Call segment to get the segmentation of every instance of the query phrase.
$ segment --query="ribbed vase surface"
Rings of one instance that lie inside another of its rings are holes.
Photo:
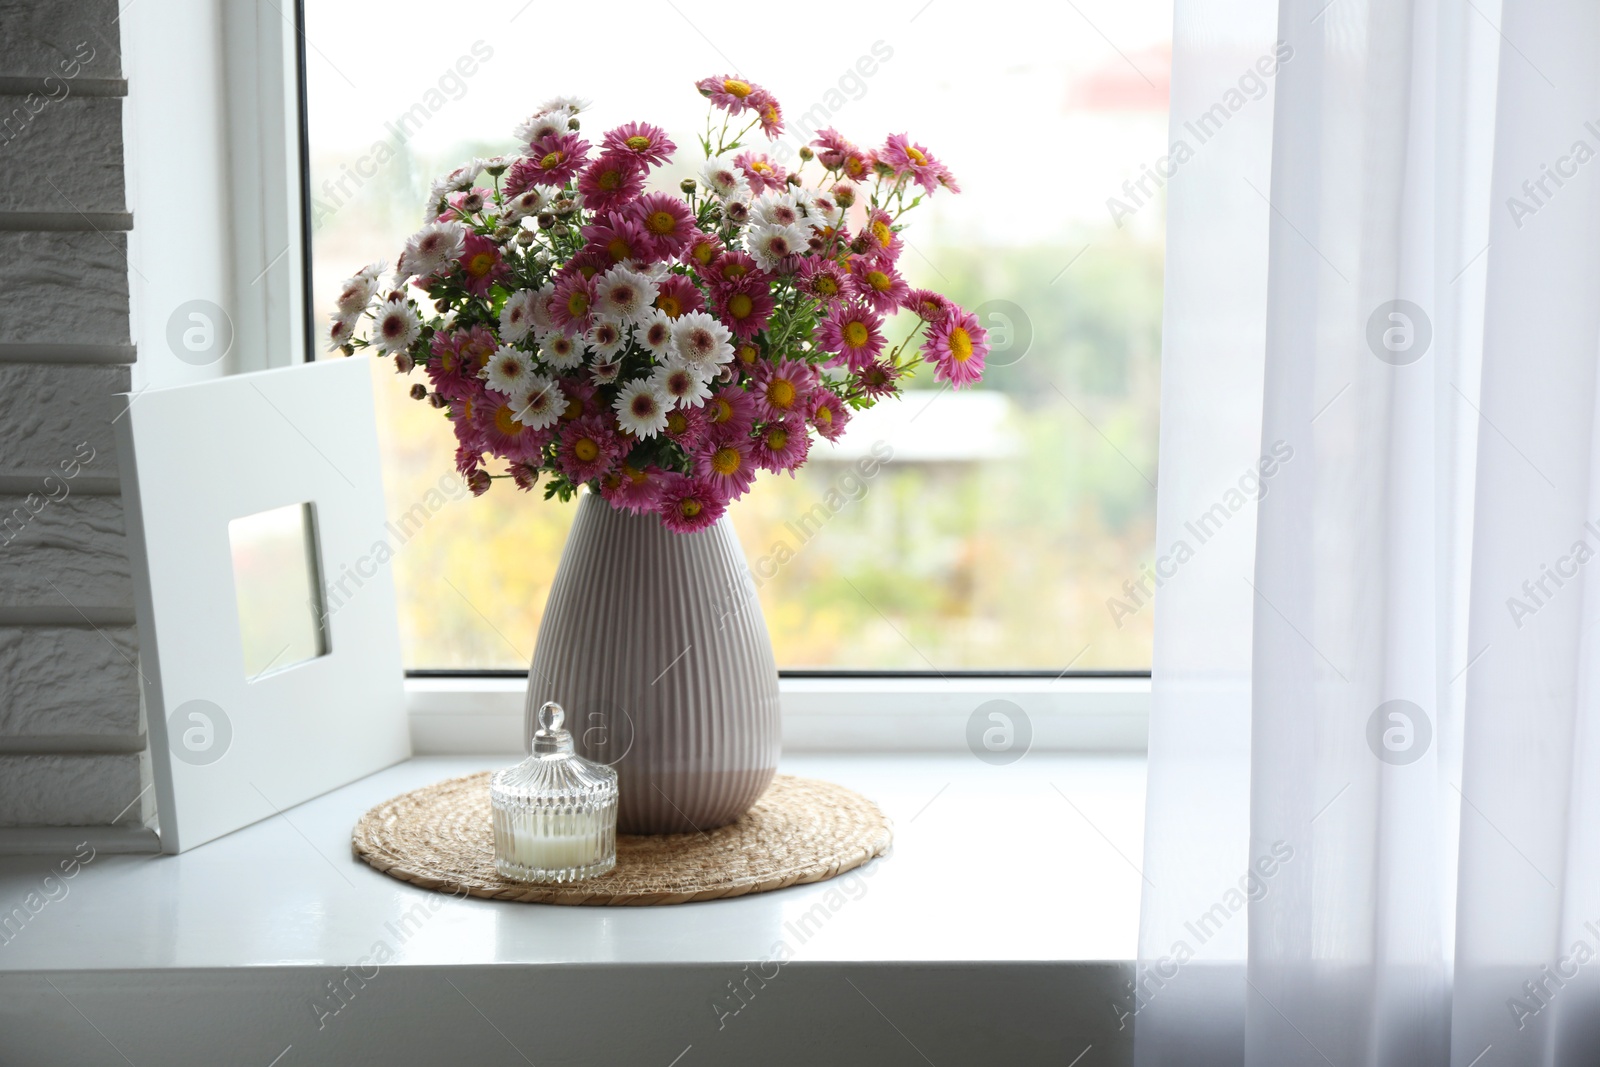
[[[775,772],[782,744],[777,673],[767,630],[743,552],[727,516],[697,534],[677,534],[664,529],[655,516],[633,516],[615,510],[598,495],[586,492],[581,498],[544,613],[530,672],[526,736],[532,736],[532,716],[547,699],[562,704],[577,753],[618,770],[618,833],[675,833],[705,830],[735,821],[765,791]]]

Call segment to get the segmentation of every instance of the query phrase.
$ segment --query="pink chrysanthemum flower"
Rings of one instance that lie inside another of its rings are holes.
[[[676,147],[662,128],[648,123],[630,122],[605,133],[601,146],[608,151],[627,152],[649,165],[663,165],[675,151]]]
[[[475,418],[489,451],[498,456],[510,460],[538,461],[544,448],[551,436],[547,430],[536,430],[523,423],[517,416],[524,402],[511,398],[497,398],[489,393],[489,399],[476,407]]]
[[[590,382],[576,376],[570,375],[558,378],[558,384],[566,403],[560,417],[562,422],[570,422],[583,418],[593,416],[605,410],[598,397],[597,388]]]
[[[447,204],[457,213],[462,216],[469,216],[481,213],[488,201],[490,191],[482,188],[475,188],[451,194],[447,198]]]
[[[462,269],[464,287],[476,296],[486,297],[495,282],[509,276],[510,268],[505,262],[498,247],[492,239],[470,233],[464,240],[464,251],[458,261]]]
[[[853,185],[847,182],[840,182],[833,185],[829,193],[840,207],[848,209],[855,204],[857,197],[857,190]]]
[[[693,237],[683,257],[684,262],[700,272],[703,276],[707,276],[707,272],[726,251],[726,247],[719,236],[698,231]]]
[[[551,316],[555,326],[570,337],[586,332],[595,320],[593,308],[597,295],[594,281],[579,271],[572,271],[558,281],[550,305]]]
[[[770,160],[767,155],[755,153],[747,150],[735,157],[734,162],[747,177],[753,196],[769,190],[781,192],[786,187],[787,174],[784,168]]]
[[[641,469],[624,462],[614,470],[601,478],[601,495],[614,507],[636,515],[655,511],[666,472],[654,465],[648,465]]]
[[[457,472],[465,478],[470,476],[472,472],[481,469],[485,450],[480,442],[471,438],[472,431],[458,422],[455,427],[458,443],[455,453],[455,465]]]
[[[563,425],[557,435],[555,447],[556,463],[573,483],[587,482],[601,477],[611,470],[622,450],[622,442],[609,419],[594,417],[579,419]]]
[[[696,88],[709,99],[712,105],[734,114],[738,114],[753,107],[752,97],[762,91],[759,86],[732,75],[726,75],[721,77],[705,78],[696,82]]]
[[[691,452],[711,437],[709,421],[703,407],[676,407],[668,413],[666,428],[662,431],[667,437],[681,446],[687,451]]]
[[[926,191],[931,193],[939,187],[937,177],[940,165],[923,146],[911,142],[907,134],[890,135],[886,144],[878,153],[878,159],[892,168],[898,178],[909,176]]]
[[[509,465],[509,471],[515,484],[520,491],[532,491],[537,485],[541,470],[541,466],[537,463],[525,461],[521,461]]]
[[[757,429],[753,452],[756,462],[761,468],[774,472],[789,472],[793,477],[793,472],[805,462],[809,451],[810,439],[804,423],[796,416],[767,422]]]
[[[716,296],[717,314],[733,335],[741,340],[748,340],[765,328],[775,308],[775,304],[765,281],[749,280],[721,289]]]
[[[694,469],[697,477],[708,483],[726,500],[736,499],[747,492],[759,469],[752,455],[751,442],[747,439],[726,439],[719,441],[704,441],[693,452]]]
[[[726,512],[726,502],[710,483],[681,474],[671,473],[664,475],[656,512],[666,528],[675,533],[690,533],[704,529],[714,524]]]
[[[871,177],[877,161],[873,152],[857,150],[849,154],[844,161],[842,169],[845,176],[856,182],[864,181]]]
[[[700,410],[704,413],[709,433],[719,440],[748,437],[755,417],[756,402],[749,392],[736,386],[726,386],[715,393]]]
[[[961,193],[961,187],[948,167],[939,162],[936,166],[935,180],[940,187],[947,189],[953,193]]]
[[[698,231],[688,205],[679,198],[665,193],[648,193],[630,205],[630,213],[642,226],[653,257],[662,259],[671,258],[684,249]]]
[[[860,149],[842,135],[835,128],[829,127],[819,131],[816,138],[811,142],[811,146],[817,149],[817,158],[824,168],[830,170],[842,170],[845,160],[852,154],[860,155]]]
[[[649,258],[650,241],[639,220],[631,214],[620,211],[609,211],[597,217],[593,223],[583,227],[581,232],[590,249],[605,257],[608,265],[629,261],[646,262]]]
[[[843,433],[851,417],[850,410],[837,395],[826,389],[819,389],[814,393],[809,418],[811,423],[822,437],[830,441],[837,441]]]
[[[633,153],[609,151],[590,163],[581,173],[578,183],[579,192],[583,195],[585,207],[596,212],[619,208],[636,198],[644,189],[644,166]]]
[[[893,395],[898,391],[896,383],[902,372],[884,360],[876,360],[856,369],[854,376],[857,389],[862,396],[877,399]]]
[[[898,310],[910,291],[908,284],[888,262],[879,262],[867,257],[855,257],[850,260],[851,279],[855,295],[881,315],[889,315]]]
[[[947,298],[936,292],[926,289],[912,289],[901,302],[901,307],[912,312],[925,323],[936,323],[942,321],[949,313],[953,305]]]
[[[469,392],[480,392],[482,387],[478,377],[500,345],[489,327],[478,325],[469,330],[437,331],[433,336],[431,347],[432,358],[427,361],[427,372],[436,389],[451,399]]]
[[[784,120],[781,105],[768,91],[759,88],[747,99],[757,114],[761,129],[769,140],[776,140],[784,129]]]
[[[989,350],[986,331],[980,324],[976,315],[957,306],[953,308],[943,321],[932,325],[924,345],[924,352],[934,364],[936,381],[948,381],[957,389],[977,382],[982,376],[986,356]]]
[[[569,182],[586,161],[590,145],[573,132],[541,138],[530,145],[523,158],[513,165],[510,173],[515,173],[525,162],[529,169],[527,184],[559,187]]]
[[[823,302],[825,307],[833,307],[849,295],[848,275],[838,263],[828,258],[808,257],[801,260],[797,285],[801,290]]]
[[[903,246],[902,240],[894,228],[889,214],[881,208],[870,213],[854,244],[859,254],[890,262],[898,258]]]
[[[488,449],[482,433],[480,418],[481,411],[487,404],[486,393],[480,390],[475,393],[466,393],[450,401],[448,412],[458,444],[457,457],[458,471],[465,476],[470,468],[461,465],[470,459],[470,467],[480,466],[482,454]]]
[[[777,362],[766,362],[759,364],[754,375],[754,393],[759,414],[766,419],[780,419],[792,414],[806,411],[810,405],[811,369],[805,362],[782,360]]]
[[[880,316],[870,308],[852,303],[834,308],[818,326],[814,335],[815,342],[826,351],[835,353],[836,358],[830,362],[835,365],[843,364],[853,369],[859,369],[874,361],[882,351],[884,340],[881,330],[882,321]]]
[[[754,258],[743,251],[727,251],[717,258],[704,272],[707,279],[717,286],[735,286],[748,280],[769,281],[771,276],[766,272],[762,271]]]
[[[654,305],[672,319],[677,319],[690,312],[701,311],[705,308],[704,297],[698,288],[685,275],[673,274],[668,276],[660,282],[658,294]]]

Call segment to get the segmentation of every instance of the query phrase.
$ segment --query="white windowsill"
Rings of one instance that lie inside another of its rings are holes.
[[[860,752],[966,753],[969,718],[986,701],[1004,699],[1017,706],[1032,728],[1031,751],[1142,754],[1146,748],[1150,686],[1149,678],[840,678],[782,678],[785,753]],[[525,746],[523,719],[526,683],[518,677],[412,678],[405,683],[415,754],[519,753]]]

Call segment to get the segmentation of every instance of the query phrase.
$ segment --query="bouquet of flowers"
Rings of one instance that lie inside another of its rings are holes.
[[[757,129],[774,140],[784,128],[781,106],[766,90],[733,76],[696,83],[710,103],[699,177],[683,180],[677,192],[647,191],[647,177],[677,150],[661,127],[634,121],[604,133],[597,151],[579,133],[584,101],[558,97],[516,128],[521,153],[470,161],[432,185],[422,228],[408,240],[388,286],[380,263],[351,277],[338,298],[329,339],[347,354],[370,346],[406,373],[421,367],[430,384],[413,384],[410,395],[448,413],[458,442],[457,466],[473,492],[481,495],[499,478],[567,500],[584,484],[620,510],[655,514],[674,532],[695,531],[715,522],[761,471],[792,473],[806,461],[813,433],[833,442],[856,411],[898,394],[900,380],[926,359],[937,379],[959,389],[980,379],[988,346],[978,318],[931,290],[910,288],[898,270],[903,215],[937,190],[960,191],[948,168],[903,134],[874,150],[860,148],[829,127],[801,151],[795,173],[742,142]],[[902,311],[911,324],[903,340],[886,348],[886,318]],[[504,473],[490,474],[487,455],[505,462]]]

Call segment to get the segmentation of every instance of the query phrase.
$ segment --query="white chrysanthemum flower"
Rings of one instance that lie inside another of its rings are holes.
[[[763,270],[774,271],[786,257],[803,253],[807,250],[810,236],[809,227],[753,225],[746,235],[746,248]]]
[[[593,365],[590,372],[592,380],[597,384],[609,384],[615,382],[620,375],[621,367],[621,361],[600,362]]]
[[[816,224],[802,212],[799,200],[789,193],[769,193],[754,200],[750,207],[751,225],[775,228],[793,227],[809,230]]]
[[[699,407],[712,395],[708,382],[698,367],[679,361],[673,361],[656,368],[650,380],[652,387],[658,392],[669,398],[674,405],[682,407]]]
[[[546,113],[562,111],[575,115],[591,107],[592,101],[578,96],[560,95],[547,100],[539,109],[539,113]]]
[[[668,414],[671,404],[670,399],[660,393],[649,379],[635,379],[622,386],[613,405],[619,426],[625,431],[640,439],[653,437],[666,428]]]
[[[632,270],[622,264],[616,264],[597,279],[597,310],[600,314],[630,325],[642,322],[653,310],[652,305],[660,290],[654,280]]]
[[[365,311],[377,292],[382,271],[382,263],[376,263],[364,268],[347,280],[335,302],[336,307],[340,316],[353,316]]]
[[[545,195],[536,187],[530,187],[522,193],[508,199],[502,207],[502,220],[508,222],[515,221],[535,214],[542,209],[545,203]]]
[[[466,229],[460,222],[447,221],[427,224],[407,241],[401,262],[405,276],[427,277],[459,258],[463,254]]]
[[[549,300],[554,296],[555,286],[553,282],[548,282],[536,291],[533,300],[532,317],[535,328],[541,332],[541,340],[543,340],[543,334],[556,328],[549,309]]]
[[[514,417],[524,425],[536,430],[545,429],[559,420],[567,405],[567,399],[557,383],[544,375],[531,374],[514,402]]]
[[[569,108],[560,107],[542,109],[514,126],[512,135],[525,144],[530,144],[543,138],[568,132],[568,122],[577,113]]]
[[[734,356],[734,348],[731,342],[731,332],[716,318],[704,312],[688,312],[675,321],[673,328],[673,341],[679,359],[709,377],[719,365],[730,362]]]
[[[420,318],[411,303],[402,297],[389,299],[380,304],[376,310],[372,341],[381,352],[389,354],[405,350],[416,340],[420,332]]]
[[[730,161],[717,157],[706,161],[698,175],[700,182],[715,194],[725,199],[742,199],[748,196],[750,189],[748,180],[742,170]]]
[[[448,211],[447,195],[451,191],[447,182],[443,179],[437,179],[432,182],[423,207],[423,222],[428,223],[433,222]]]
[[[831,195],[817,190],[802,188],[795,191],[795,200],[803,210],[814,228],[831,227],[837,228],[843,221],[845,210],[839,206]]]
[[[521,394],[535,375],[533,360],[528,354],[511,347],[501,345],[480,373],[480,377],[484,378],[489,388],[508,396],[516,396]]]
[[[354,335],[360,311],[344,314],[336,313],[330,316],[330,326],[328,331],[329,351],[337,351],[350,341]]]
[[[581,365],[587,354],[587,347],[582,339],[566,335],[558,330],[553,330],[541,338],[540,349],[541,356],[546,363],[560,370],[571,370]]]
[[[472,188],[477,176],[484,170],[487,161],[481,158],[475,157],[455,168],[441,179],[449,191],[464,191]]]
[[[519,290],[507,299],[500,314],[500,336],[503,341],[513,343],[523,340],[534,326],[534,306],[539,296],[532,290]]]
[[[596,320],[588,332],[585,338],[597,361],[612,362],[626,346],[628,337],[625,326],[612,319],[602,318]]]
[[[655,356],[658,363],[666,362],[677,354],[673,336],[674,320],[664,312],[658,309],[653,309],[640,325],[635,334],[636,339]]]

